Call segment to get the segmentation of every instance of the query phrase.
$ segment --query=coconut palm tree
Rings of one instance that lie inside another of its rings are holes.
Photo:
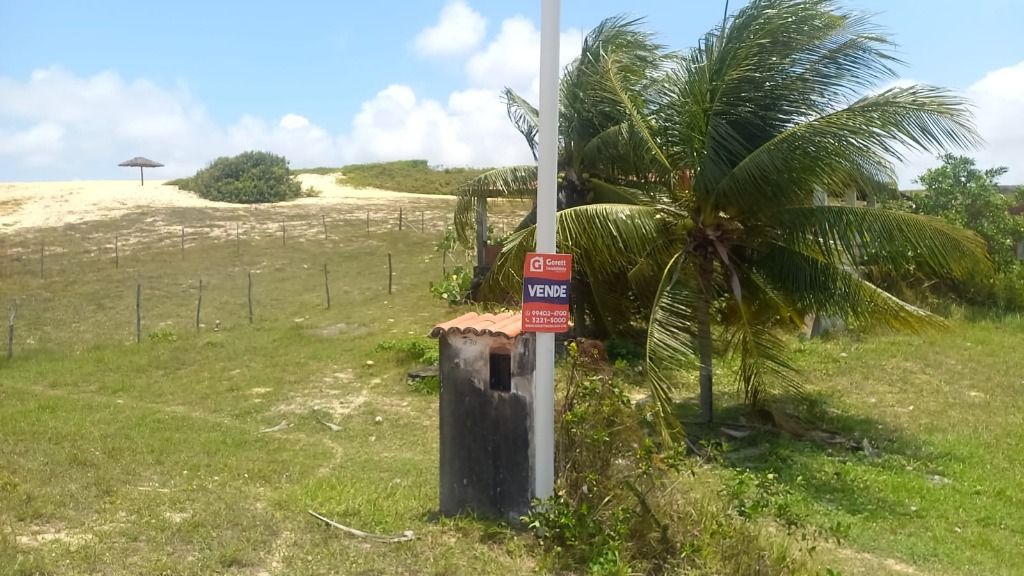
[[[621,148],[631,140],[622,135],[632,131],[629,114],[603,78],[609,59],[614,58],[620,78],[638,90],[654,89],[667,61],[664,48],[655,42],[651,34],[640,29],[640,21],[616,15],[603,21],[585,36],[580,55],[563,70],[560,93],[558,208],[562,209],[598,202],[633,202],[637,199],[635,190],[652,172],[648,156]],[[475,203],[481,198],[507,198],[534,199],[536,192],[537,165],[498,168],[483,174],[459,188],[455,215],[455,226],[461,241],[468,244],[474,222]],[[538,111],[530,102],[509,87],[502,92],[510,120],[523,137],[536,159],[538,127]],[[601,324],[593,329],[600,334],[607,334],[636,312],[622,305],[627,301],[606,296],[604,310],[586,314]],[[585,275],[579,275],[574,285],[574,297],[579,309],[593,307],[597,301]],[[535,212],[531,210],[518,228],[522,229],[535,224]],[[577,313],[579,325],[584,313]]]
[[[747,402],[755,403],[769,390],[800,390],[800,379],[775,328],[783,321],[801,322],[806,313],[819,312],[854,323],[916,329],[938,324],[941,320],[884,292],[857,273],[866,264],[896,272],[913,268],[936,277],[965,277],[989,269],[984,246],[977,236],[933,218],[866,207],[815,205],[814,196],[822,191],[872,190],[896,186],[893,164],[909,151],[965,147],[978,143],[966,103],[946,90],[918,85],[877,90],[896,77],[892,41],[865,16],[843,11],[831,0],[753,0],[703,37],[696,47],[677,57],[655,86],[634,86],[629,75],[632,66],[613,53],[601,60],[596,82],[628,116],[628,129],[616,130],[604,147],[641,153],[650,169],[643,186],[631,187],[630,202],[604,203],[567,208],[556,219],[561,250],[571,252],[594,286],[628,286],[631,299],[646,308],[646,356],[652,390],[664,412],[680,371],[698,369],[702,418],[712,421],[713,359],[718,352],[737,358],[739,384]],[[533,244],[532,227],[510,237],[493,272],[493,284],[515,291],[523,256]]]

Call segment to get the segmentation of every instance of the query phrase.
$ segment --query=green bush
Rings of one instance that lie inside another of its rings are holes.
[[[396,360],[400,362],[412,362],[432,366],[437,365],[439,360],[438,345],[435,340],[423,337],[410,337],[402,339],[382,341],[375,346],[375,352],[391,352]]]
[[[731,491],[714,491],[718,479],[698,461],[686,457],[682,442],[666,446],[650,434],[651,408],[635,408],[621,382],[574,369],[562,388],[556,442],[556,465],[559,472],[554,495],[532,511],[524,520],[544,546],[548,571],[599,575],[654,574],[740,574],[787,575],[812,573],[805,552],[789,545],[786,534],[770,518],[780,512],[785,529],[798,520],[788,507],[788,497],[772,477],[742,476]],[[571,360],[578,352],[572,346],[568,351]]]
[[[277,202],[289,200],[303,196],[301,184],[292,178],[286,158],[267,152],[248,151],[233,157],[220,157],[207,166],[178,186],[194,192],[202,198],[214,201],[248,204]]]

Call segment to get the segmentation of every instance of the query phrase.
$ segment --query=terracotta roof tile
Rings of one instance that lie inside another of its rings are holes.
[[[430,336],[436,338],[445,333],[451,334],[455,333],[460,334],[493,335],[502,336],[513,339],[521,333],[522,317],[521,312],[508,312],[497,314],[479,314],[475,312],[470,312],[447,322],[438,324],[430,331]]]

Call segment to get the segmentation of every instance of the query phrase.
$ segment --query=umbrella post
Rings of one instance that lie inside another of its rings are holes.
[[[140,185],[143,186],[144,186],[144,172],[143,174],[144,169],[141,165],[140,168]]]

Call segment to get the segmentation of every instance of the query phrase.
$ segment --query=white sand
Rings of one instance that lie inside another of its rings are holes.
[[[113,181],[80,181],[56,182],[0,183],[0,233],[31,227],[46,227],[118,216],[140,208],[164,208],[187,207],[220,208],[236,210],[246,205],[207,201],[177,187],[164,185],[162,181],[149,181],[142,187],[137,180],[126,179]],[[442,196],[427,196],[374,189],[357,189],[337,184],[335,175],[304,174],[297,177],[305,188],[312,186],[321,192],[321,196],[280,203],[274,206],[302,206],[345,203],[365,204],[404,198],[408,199],[451,198]]]

